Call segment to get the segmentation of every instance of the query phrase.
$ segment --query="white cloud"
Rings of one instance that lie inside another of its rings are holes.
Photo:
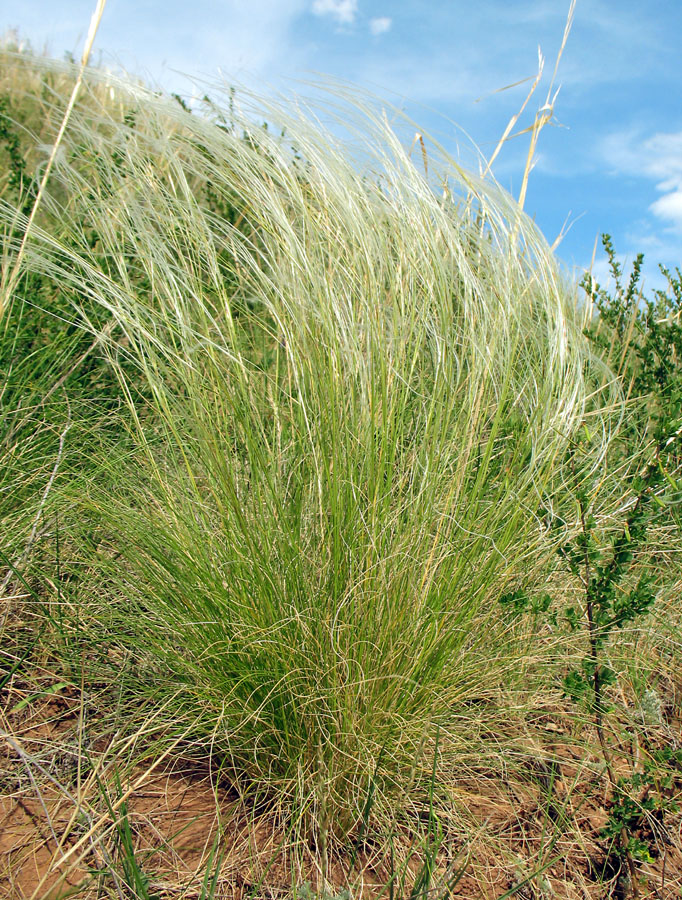
[[[339,23],[348,25],[354,23],[357,13],[357,0],[314,0],[312,7],[312,12],[319,16],[329,15]]]
[[[648,208],[658,218],[666,222],[672,229],[682,232],[682,131],[668,133],[660,132],[644,139],[636,132],[612,135],[604,141],[602,148],[604,155],[616,171],[630,175],[649,178],[657,182],[656,189],[662,194]]]
[[[158,5],[144,0],[118,0],[106,9],[95,47],[103,49],[103,63],[115,68],[121,67],[151,84],[186,95],[193,90],[183,73],[206,81],[201,92],[217,98],[216,80],[238,86],[247,84],[258,90],[266,90],[266,84],[273,83],[285,60],[292,71],[305,66],[304,49],[293,37],[297,20],[309,10],[311,0],[219,0],[196,0],[191,4],[181,4],[174,0],[168,0],[164,8],[167,15],[158,17]],[[42,13],[51,46],[59,56],[64,48],[72,49],[79,59],[90,13],[90,0],[65,0],[63,9],[51,0],[32,0],[22,6]],[[27,34],[36,48],[42,49],[43,31],[38,26],[25,28],[20,20],[21,30]],[[82,8],[82,21],[72,21],[64,15],[64,9],[73,14]]]
[[[682,187],[664,195],[654,202],[650,207],[651,211],[658,217],[671,222],[674,226],[682,231]]]
[[[371,19],[369,23],[370,32],[376,36],[380,35],[389,31],[392,25],[392,19],[389,17],[377,17]]]

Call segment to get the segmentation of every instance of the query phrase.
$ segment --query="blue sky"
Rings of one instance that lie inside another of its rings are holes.
[[[296,81],[323,73],[366,88],[401,108],[454,152],[464,130],[489,156],[511,116],[519,110],[529,83],[499,93],[499,88],[536,75],[539,45],[546,59],[544,78],[518,128],[530,125],[536,109],[544,102],[568,13],[568,0],[322,0],[108,0],[96,44],[104,65],[121,66],[163,88],[191,95],[193,87],[185,75],[296,91]],[[542,131],[525,206],[551,243],[565,226],[570,227],[557,251],[569,270],[589,266],[596,237],[603,231],[611,232],[620,255],[630,261],[639,250],[647,254],[646,276],[649,286],[659,285],[656,263],[682,265],[682,0],[577,0],[573,26],[555,83],[560,86],[553,125]],[[29,0],[7,6],[0,6],[0,30],[14,28],[38,50],[46,48],[56,56],[70,50],[79,57],[95,0]],[[507,144],[494,166],[495,175],[502,184],[517,194],[528,146],[526,134]],[[594,272],[602,281],[606,271],[600,254]]]

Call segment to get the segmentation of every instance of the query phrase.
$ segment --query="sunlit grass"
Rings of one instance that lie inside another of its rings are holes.
[[[134,650],[139,693],[175,692],[174,718],[199,722],[192,732],[245,792],[273,798],[316,838],[320,847],[358,827],[367,811],[384,823],[428,792],[437,733],[443,766],[451,772],[497,751],[482,735],[500,722],[499,699],[518,690],[531,664],[527,642],[496,604],[503,591],[540,573],[552,553],[542,511],[557,502],[567,447],[586,419],[598,437],[585,469],[598,472],[619,392],[604,396],[603,377],[576,323],[574,294],[537,229],[496,185],[462,169],[437,148],[429,149],[429,178],[411,160],[379,109],[355,97],[340,118],[363,141],[360,162],[306,113],[244,94],[192,114],[149,92],[94,74],[85,84],[24,257],[25,268],[58,287],[84,329],[104,337],[133,432],[134,453],[71,482],[72,520],[97,531],[97,542],[80,544],[81,565],[96,572],[99,586],[78,614],[78,624]],[[5,204],[7,259],[18,251],[27,214]]]

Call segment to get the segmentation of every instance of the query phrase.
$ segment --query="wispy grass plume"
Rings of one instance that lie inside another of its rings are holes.
[[[97,102],[105,76],[91,76],[83,85],[84,105],[73,110],[54,184],[42,202],[61,230],[34,227],[25,251],[26,268],[57,282],[93,333],[101,329],[88,310],[104,311],[112,320],[110,352],[133,416],[137,455],[112,497],[91,491],[88,516],[99,515],[108,548],[99,558],[115,585],[103,613],[138,651],[142,669],[183,685],[185,714],[203,709],[205,736],[238,783],[278,798],[312,827],[320,844],[359,825],[371,791],[374,815],[385,818],[430,783],[436,730],[441,734],[439,753],[451,763],[476,749],[472,700],[492,699],[513,670],[512,638],[496,601],[512,580],[531,574],[547,557],[548,544],[539,509],[559,477],[566,446],[595,405],[590,353],[574,321],[574,298],[542,237],[513,200],[489,180],[469,174],[438,149],[430,150],[428,174],[413,164],[379,107],[361,99],[330,97],[329,106],[363,145],[355,159],[334,131],[326,131],[302,103],[271,103],[241,92],[191,114],[174,102],[112,80],[106,82],[125,115]],[[28,225],[18,210],[4,207],[4,217]],[[9,238],[8,254],[22,245]]]

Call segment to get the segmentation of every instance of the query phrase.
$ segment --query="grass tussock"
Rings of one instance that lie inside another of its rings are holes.
[[[580,542],[588,503],[593,542],[616,531],[627,479],[647,455],[646,428],[631,442],[638,450],[612,457],[623,423],[623,378],[610,371],[581,330],[586,320],[542,235],[505,192],[429,144],[428,166],[415,164],[381,107],[356,95],[328,95],[329,127],[302,101],[267,101],[242,91],[205,101],[195,110],[99,71],[87,73],[26,242],[42,145],[57,133],[77,73],[73,67],[4,50],[7,121],[22,123],[0,199],[6,272],[23,252],[21,278],[5,299],[1,352],[14,361],[4,377],[3,400],[12,411],[2,445],[2,514],[13,539],[3,546],[7,583],[21,584],[73,670],[100,657],[99,679],[119,677],[119,702],[148,702],[162,710],[169,730],[213,759],[244,798],[276,804],[284,831],[313,842],[326,878],[330,848],[373,827],[384,833],[429,811],[428,828],[435,828],[434,802],[445,822],[458,802],[453,784],[516,764],[526,717],[557,700],[556,689],[544,693],[539,675],[585,653],[535,604],[531,623],[520,615],[524,593],[548,589],[581,600],[580,569],[562,574],[554,556],[558,540]],[[34,330],[39,309],[43,328],[70,335],[62,356],[45,351]],[[28,383],[13,374],[23,366],[38,374],[31,416],[22,420]],[[27,566],[41,523],[43,573]],[[20,518],[13,483],[31,498]],[[43,369],[16,348],[35,345]],[[57,574],[46,579],[46,559],[54,558]]]

